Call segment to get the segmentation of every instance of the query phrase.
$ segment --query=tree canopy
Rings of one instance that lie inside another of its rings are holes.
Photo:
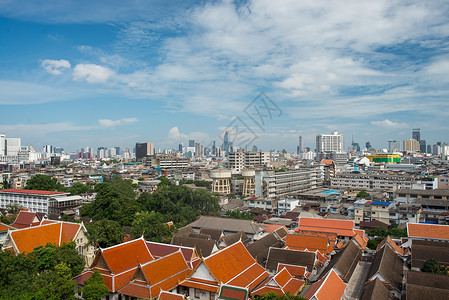
[[[86,224],[86,228],[88,231],[88,235],[89,241],[93,243],[102,248],[106,248],[114,245],[122,243],[125,233],[123,229],[117,221],[110,220],[101,220],[90,224]]]
[[[27,189],[34,190],[57,191],[66,191],[66,190],[63,185],[58,182],[57,179],[50,176],[49,175],[37,174],[29,179],[26,184],[25,188]]]
[[[370,194],[363,190],[361,191],[357,194],[357,198],[361,198],[364,199],[370,197]]]
[[[10,251],[0,252],[0,299],[75,299],[74,294],[74,289],[77,285],[75,281],[71,280],[72,277],[79,274],[84,269],[84,258],[75,249],[75,242],[70,242],[60,247],[50,244],[36,248],[29,254],[22,254],[16,255]]]
[[[92,275],[87,279],[84,282],[85,285],[82,290],[82,295],[85,300],[96,300],[101,299],[109,294],[109,290],[105,284],[104,286],[104,280],[99,271],[94,271]]]

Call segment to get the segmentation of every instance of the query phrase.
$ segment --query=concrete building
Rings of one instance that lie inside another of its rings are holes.
[[[369,162],[380,163],[400,163],[401,161],[401,157],[400,155],[384,154],[378,154],[376,155],[366,155],[366,157],[371,161]]]
[[[79,196],[69,196],[71,193],[63,192],[31,190],[17,189],[6,189],[4,190],[0,190],[0,208],[5,209],[9,205],[14,203],[28,209],[33,212],[46,213],[46,214],[53,213],[59,213],[64,210],[75,208],[82,205],[82,198]]]
[[[231,193],[231,188],[230,181],[232,176],[231,174],[231,170],[223,169],[216,169],[218,170],[213,170],[210,172],[210,176],[213,180],[212,187],[212,193],[229,194]]]
[[[143,161],[141,160],[145,157],[153,156],[155,153],[154,148],[154,144],[150,142],[146,143],[136,143],[136,160],[139,161]]]
[[[294,195],[317,187],[319,183],[320,173],[317,169],[305,169],[301,170],[280,172],[256,172],[255,181],[255,191],[256,197],[260,197],[268,199],[280,199],[290,195]]]
[[[151,164],[153,167],[157,167],[161,169],[181,169],[188,168],[190,165],[190,159],[186,157],[180,157],[175,155],[167,154],[156,154],[152,160],[151,159]]]
[[[379,190],[392,191],[400,188],[407,189],[411,188],[416,181],[413,176],[403,175],[372,174],[362,174],[344,173],[340,173],[331,178],[331,188],[354,190]]]
[[[410,139],[408,140],[404,140],[403,143],[403,150],[406,151],[420,151],[420,145],[419,141],[418,141],[414,139]]]
[[[344,139],[343,134],[341,134],[337,132],[333,132],[333,134],[321,134],[316,136],[316,149],[317,153],[322,152],[343,152],[344,150]]]
[[[388,140],[389,149],[388,147],[389,153],[400,152],[401,150],[401,142],[399,141],[394,140],[390,140],[389,142]]]
[[[265,167],[269,165],[271,160],[270,159],[270,152],[250,152],[241,150],[234,152],[230,152],[228,156],[228,164],[230,168],[234,174],[240,174],[244,168],[248,168],[261,167]]]
[[[243,188],[242,195],[245,196],[254,196],[255,194],[255,171],[251,169],[246,169],[242,171],[243,181]]]
[[[377,220],[388,225],[390,224],[390,208],[393,208],[394,206],[393,202],[376,201],[364,200],[358,200],[354,202],[354,222],[358,225],[361,221],[367,222]]]

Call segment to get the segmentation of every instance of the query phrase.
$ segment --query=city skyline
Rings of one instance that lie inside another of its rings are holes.
[[[69,153],[86,146],[96,147],[133,146],[137,142],[153,142],[156,148],[176,149],[178,144],[192,139],[206,146],[213,141],[222,144],[220,136],[236,117],[242,119],[257,137],[249,146],[256,145],[260,148],[296,151],[299,133],[303,138],[303,145],[314,148],[316,134],[344,133],[346,151],[352,137],[362,146],[369,140],[376,149],[388,148],[388,141],[411,139],[413,128],[421,128],[421,138],[429,144],[449,141],[448,104],[449,57],[447,53],[449,30],[449,4],[445,1],[394,3],[390,1],[348,1],[344,7],[335,2],[303,3],[298,1],[278,3],[255,1],[182,2],[175,5],[161,1],[124,3],[116,1],[75,2],[67,1],[56,6],[51,1],[8,1],[0,5],[1,46],[0,83],[0,132],[10,137],[20,137],[23,145],[33,145],[38,151],[45,144],[63,147]],[[246,109],[262,91],[279,107],[279,113],[262,124],[246,113]]]

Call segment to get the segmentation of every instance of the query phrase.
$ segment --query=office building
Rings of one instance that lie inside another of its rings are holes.
[[[415,141],[420,141],[420,129],[418,128],[414,129],[412,131],[412,139],[417,140]]]
[[[195,147],[195,140],[189,140],[189,144],[188,147]]]
[[[154,149],[154,144],[150,142],[146,143],[136,143],[136,160],[139,161],[143,161],[141,160],[145,157],[153,156],[155,154]]]
[[[303,138],[302,135],[299,135],[299,141],[297,149],[297,153],[299,156],[299,154],[304,152],[303,142]]]
[[[419,141],[420,147],[420,152],[422,153],[426,153],[427,149],[426,145],[426,141],[425,140],[421,140]]]

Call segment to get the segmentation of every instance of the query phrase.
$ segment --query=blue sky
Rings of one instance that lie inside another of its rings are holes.
[[[269,1],[79,1],[0,1],[0,131],[10,137],[21,137],[24,145],[32,145],[40,151],[43,144],[62,146],[69,152],[87,146],[133,146],[137,142],[152,141],[159,148],[176,148],[178,143],[194,139],[208,145],[211,140],[219,142],[221,134],[236,119],[244,122],[248,133],[256,138],[253,143],[265,150],[284,148],[291,152],[296,148],[298,134],[302,133],[306,146],[314,147],[316,134],[338,131],[344,133],[346,147],[352,138],[363,146],[367,140],[376,148],[387,148],[387,140],[401,140],[411,138],[411,128],[421,128],[421,137],[432,143],[449,140],[449,1]],[[279,110],[257,123],[245,113],[245,109],[263,91]]]

